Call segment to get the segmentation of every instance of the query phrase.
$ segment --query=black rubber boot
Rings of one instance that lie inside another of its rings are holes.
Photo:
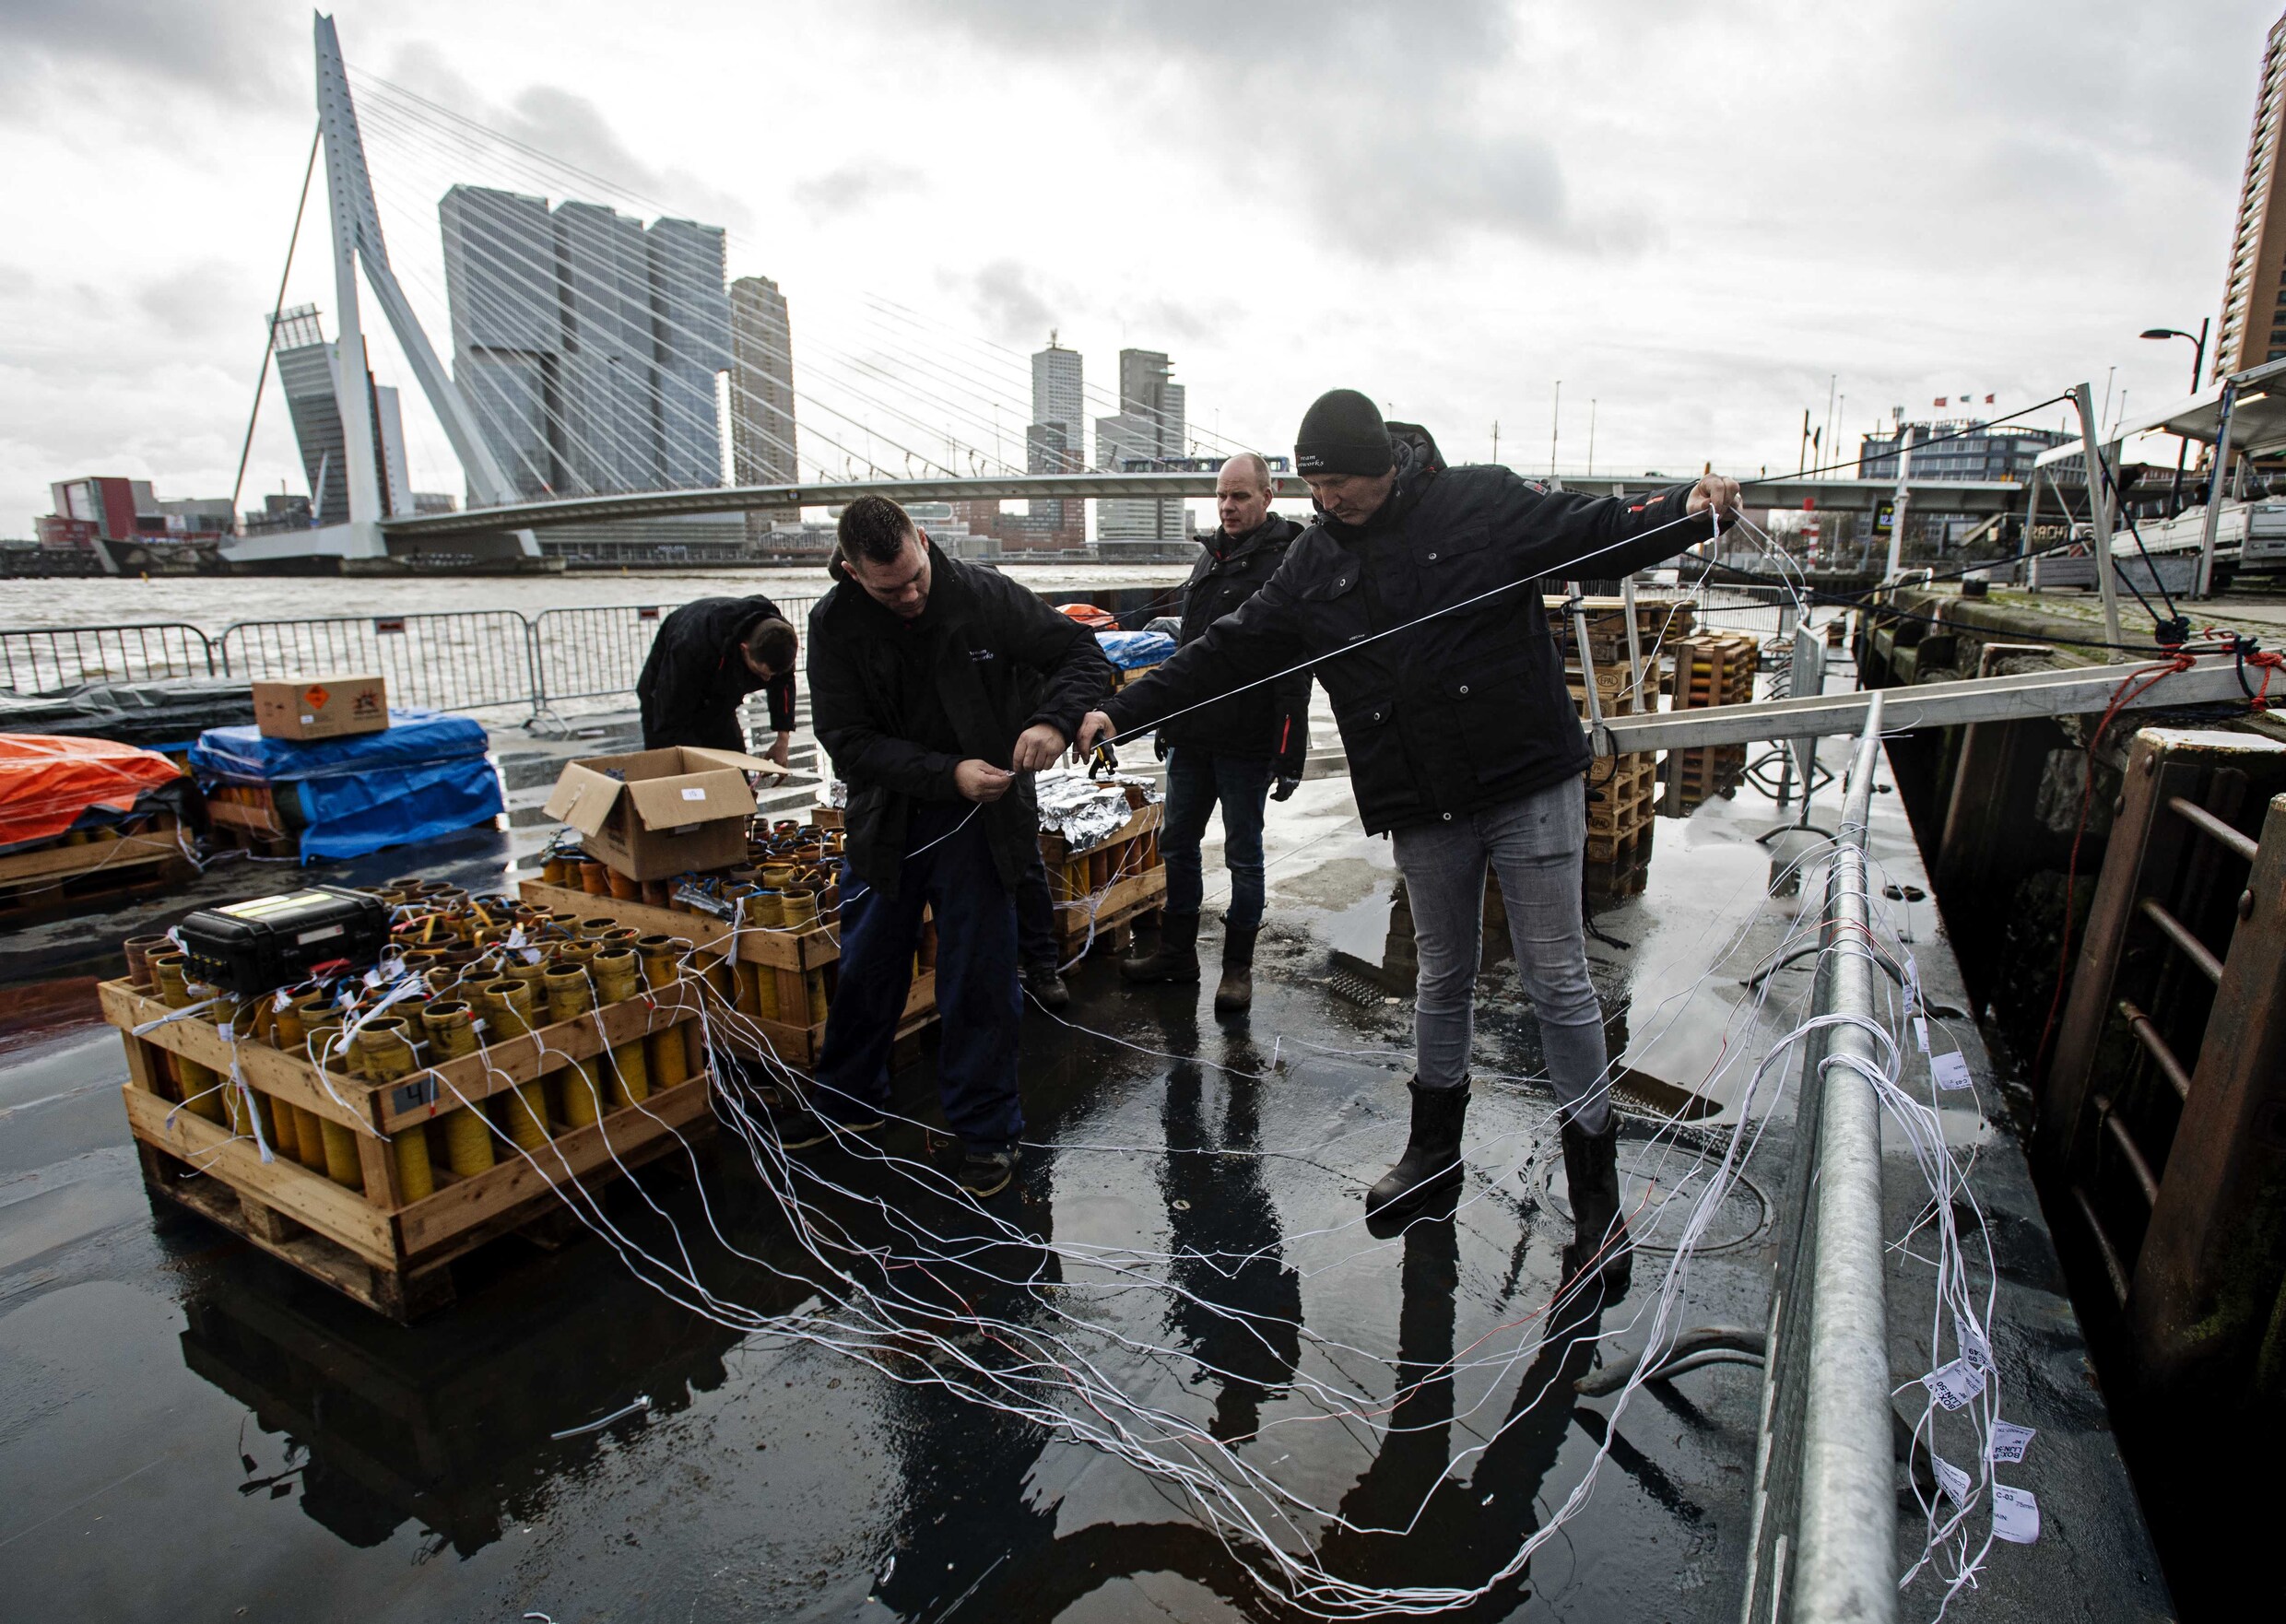
[[[1591,1135],[1567,1121],[1561,1132],[1569,1196],[1574,1218],[1574,1240],[1564,1248],[1563,1263],[1567,1279],[1598,1278],[1604,1289],[1615,1294],[1626,1291],[1632,1280],[1632,1244],[1621,1210],[1616,1162],[1616,1124],[1608,1124],[1602,1135]]]
[[[1058,1013],[1069,1005],[1069,992],[1061,976],[1058,963],[1053,958],[1025,961],[1019,969],[1019,983],[1044,1009]]]
[[[1012,1181],[1021,1153],[1015,1144],[964,1144],[962,1159],[956,1176],[960,1187],[980,1200],[997,1194]]]
[[[1408,1144],[1400,1160],[1367,1193],[1367,1215],[1386,1219],[1401,1217],[1423,1207],[1449,1182],[1456,1183],[1461,1164],[1459,1154],[1469,1093],[1467,1079],[1454,1088],[1426,1089],[1415,1079],[1407,1084],[1412,1098],[1411,1125]]]
[[[1243,1012],[1250,1008],[1252,998],[1252,965],[1257,929],[1227,926],[1225,937],[1221,977],[1215,994],[1214,1007],[1218,1016]]]
[[[1158,946],[1150,954],[1125,959],[1121,961],[1121,973],[1126,981],[1142,983],[1196,983],[1200,973],[1196,945],[1200,916],[1196,912],[1186,914],[1162,913]]]

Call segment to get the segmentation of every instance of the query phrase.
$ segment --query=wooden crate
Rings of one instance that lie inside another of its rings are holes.
[[[1743,633],[1703,633],[1676,642],[1672,708],[1678,711],[1751,701],[1760,652],[1756,639]],[[1664,809],[1686,813],[1711,798],[1735,789],[1742,780],[1747,760],[1744,745],[1695,747],[1670,752],[1667,768],[1676,794]]]
[[[1134,925],[1151,923],[1163,905],[1167,879],[1159,845],[1164,808],[1159,803],[1148,803],[1132,807],[1127,821],[1100,842],[1076,849],[1060,836],[1044,832],[1039,837],[1043,859],[1048,872],[1060,953],[1067,960],[1083,950],[1119,951],[1130,944]]]
[[[209,830],[215,841],[264,857],[299,856],[300,838],[289,829],[276,801],[276,791],[249,785],[218,785],[205,803]]]
[[[1584,866],[1584,888],[1588,898],[1617,899],[1639,894],[1645,888],[1656,824],[1655,818],[1647,818],[1624,835],[1589,835]]]
[[[62,838],[30,849],[0,855],[0,915],[14,924],[36,914],[173,883],[194,872],[182,846],[178,820],[172,813],[156,813],[130,832],[72,843]]]
[[[798,930],[749,926],[736,934],[737,959],[753,973],[772,975],[772,1006],[781,1011],[809,1006],[811,977],[823,977],[823,995],[830,1007],[840,954],[838,924],[827,924]],[[523,901],[550,910],[578,909],[582,917],[611,917],[647,935],[664,935],[689,939],[704,961],[718,962],[732,933],[730,922],[706,914],[660,908],[634,900],[600,897],[538,880],[524,880],[518,888]],[[737,1003],[742,1014],[766,1035],[772,1051],[784,1062],[804,1068],[813,1067],[822,1045],[824,1022],[787,1021],[762,1015],[758,997]],[[897,1035],[901,1041],[924,1030],[937,1018],[933,967],[924,967],[915,976]],[[727,1047],[750,1058],[762,1058],[760,1047],[727,1041]]]
[[[101,983],[98,993],[105,1018],[122,1030],[128,1072],[124,1103],[150,1190],[218,1223],[255,1247],[387,1316],[407,1323],[453,1300],[451,1264],[461,1255],[559,1209],[560,1183],[595,1184],[712,1125],[704,1053],[696,1039],[701,992],[692,979],[607,1006],[598,1013],[492,1043],[488,1052],[442,1062],[388,1085],[330,1071],[244,1036],[233,1041],[198,1017],[178,1018],[148,991],[123,980]],[[529,1160],[495,1135],[493,1168],[461,1178],[437,1160],[432,1194],[407,1200],[391,1136],[418,1131],[462,1099],[478,1102],[650,1033],[680,1028],[689,1052],[689,1080],[580,1127],[551,1122],[549,1145]],[[265,1162],[253,1141],[183,1106],[165,1057],[171,1053],[229,1077],[232,1065],[270,1112],[281,1100],[355,1133],[362,1188],[348,1187],[283,1155]]]
[[[1590,793],[1600,797],[1587,802],[1587,828],[1590,835],[1625,832],[1653,817],[1656,811],[1657,780],[1654,758],[1648,752],[1618,757],[1616,771],[1599,762],[1590,769],[1587,778]],[[1608,771],[1612,774],[1608,782],[1601,775]]]

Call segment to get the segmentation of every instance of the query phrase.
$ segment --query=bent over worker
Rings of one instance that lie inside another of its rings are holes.
[[[1400,1160],[1368,1193],[1369,1212],[1400,1218],[1458,1178],[1487,864],[1497,873],[1520,972],[1538,1015],[1549,1075],[1561,1106],[1564,1161],[1576,1232],[1565,1253],[1568,1275],[1593,1271],[1615,1290],[1626,1288],[1629,1242],[1620,1203],[1602,1012],[1586,967],[1582,901],[1585,769],[1591,760],[1538,593],[1542,575],[1624,575],[1707,537],[1739,499],[1736,481],[1717,476],[1629,500],[1550,490],[1499,466],[1446,467],[1426,430],[1385,422],[1366,395],[1337,389],[1312,405],[1298,433],[1297,464],[1313,491],[1318,515],[1266,587],[1149,676],[1123,689],[1080,725],[1081,749],[1310,662],[1334,704],[1366,831],[1390,833],[1418,933],[1417,1057],[1408,1141]]]
[[[838,581],[811,611],[808,665],[814,727],[848,794],[838,982],[816,1071],[814,1108],[848,1131],[878,1129],[890,1102],[890,1061],[927,906],[937,925],[937,994],[944,1030],[937,1073],[946,1120],[963,1143],[959,1183],[978,1197],[996,1194],[1013,1177],[1021,1124],[1016,1055],[1020,1018],[1015,888],[1038,828],[1031,776],[1063,753],[1086,712],[1108,690],[1112,668],[1092,634],[1018,583],[944,556],[893,500],[865,496],[843,512],[832,571]],[[788,1147],[824,1136],[790,1131]]]
[[[1203,900],[1201,845],[1208,819],[1220,801],[1231,890],[1215,1010],[1231,1015],[1251,1006],[1253,954],[1265,904],[1263,833],[1267,799],[1289,797],[1301,780],[1308,748],[1307,715],[1311,679],[1307,670],[1222,699],[1169,723],[1157,736],[1166,761],[1165,820],[1161,841],[1167,876],[1166,897],[1157,950],[1123,962],[1123,975],[1138,983],[1195,983],[1200,978],[1197,942]],[[1217,479],[1218,529],[1206,542],[1184,587],[1177,646],[1194,642],[1215,621],[1241,606],[1268,583],[1302,525],[1269,511],[1275,491],[1268,464],[1255,453],[1242,453],[1225,462]]]
[[[661,625],[637,682],[645,749],[689,746],[745,752],[750,747],[737,712],[745,697],[765,688],[774,742],[764,754],[782,767],[788,763],[795,712],[794,670],[799,646],[796,632],[768,596],[758,595],[701,598],[672,611]]]

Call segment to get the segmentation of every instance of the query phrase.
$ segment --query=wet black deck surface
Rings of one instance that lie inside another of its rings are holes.
[[[0,1013],[0,1592],[16,1616],[121,1618],[513,1619],[1287,1618],[1165,1485],[1097,1451],[810,1343],[745,1334],[671,1302],[592,1237],[548,1253],[513,1238],[465,1266],[457,1305],[411,1330],[389,1325],[143,1192],[118,1106],[119,1051],[83,979],[18,984]],[[1274,918],[1251,1020],[1219,1026],[1200,988],[1127,993],[1101,959],[1077,973],[1070,1026],[1028,1015],[1021,1062],[1033,1149],[996,1210],[1036,1242],[996,1242],[949,1289],[1019,1324],[1069,1313],[1105,1325],[1101,1368],[1313,1500],[1364,1524],[1414,1523],[1410,1536],[1328,1534],[1313,1541],[1328,1569],[1378,1585],[1474,1585],[1502,1567],[1609,1447],[1585,1510],[1468,1617],[1729,1620],[1738,1616],[1761,1372],[1714,1365],[1613,1406],[1571,1391],[1597,1359],[1632,1350],[1671,1236],[1649,1232],[1632,1295],[1546,1337],[1567,1221],[1548,1104],[1530,1084],[1538,1041],[1504,970],[1488,976],[1466,1203],[1456,1218],[1381,1239],[1363,1228],[1361,1193],[1401,1145],[1410,1011],[1331,959],[1376,959],[1389,909],[1387,844],[1360,837],[1339,782],[1308,785],[1273,833]],[[2167,1606],[1983,1052],[1963,1022],[1988,1113],[1979,1182],[2001,1240],[2003,1315],[1995,1340],[2014,1417],[2043,1429],[2021,1479],[2040,1493],[2049,1532],[2038,1547],[1998,1548],[1983,1589],[1955,1600],[1950,1618],[2159,1618]],[[1800,902],[1761,903],[1771,809],[1740,803],[1666,825],[1650,894],[1599,916],[1598,979],[1646,1077],[1687,1091],[1707,1072],[1745,977]],[[721,1136],[643,1175],[664,1218],[622,1190],[609,1208],[632,1242],[666,1254],[681,1235],[716,1297],[760,1314],[831,1307],[737,1142]],[[1790,1096],[1691,1268],[1684,1323],[1761,1325],[1767,1316],[1771,1230],[1792,1149]],[[1172,1253],[1175,1283],[1258,1328],[1163,1292],[1110,1290],[1102,1274],[1040,1249],[1048,1241]],[[1316,1414],[1293,1390],[1309,1378],[1408,1391],[1385,1436]],[[1690,1183],[1722,1114],[1678,1147],[1630,1126],[1631,1189]],[[911,1198],[907,1182],[851,1159],[826,1168],[852,1194],[819,1197],[863,1235],[889,1236],[860,1196]],[[1924,906],[1919,959],[1940,1003],[1950,960]],[[926,1064],[900,1077],[904,1109],[932,1114]],[[949,1202],[917,1216],[949,1237],[978,1230]],[[1878,830],[1891,865],[1918,873],[1897,818]],[[1891,1289],[1909,1303],[1917,1276],[1903,1256]],[[926,1155],[920,1130],[904,1128],[890,1148]],[[1727,1039],[1766,1042],[1775,1013]],[[558,1438],[642,1401],[608,1427]]]

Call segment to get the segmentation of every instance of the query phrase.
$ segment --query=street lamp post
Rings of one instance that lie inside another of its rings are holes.
[[[2203,319],[2200,330],[2196,335],[2181,330],[2158,328],[2145,330],[2139,335],[2143,339],[2159,340],[2179,337],[2195,343],[2195,355],[2192,377],[2192,391],[2195,395],[2200,385],[2205,349],[2210,326],[2210,318]],[[2180,496],[2188,441],[2178,435],[2178,460],[2171,488],[2169,518],[2174,517],[2180,512]]]

